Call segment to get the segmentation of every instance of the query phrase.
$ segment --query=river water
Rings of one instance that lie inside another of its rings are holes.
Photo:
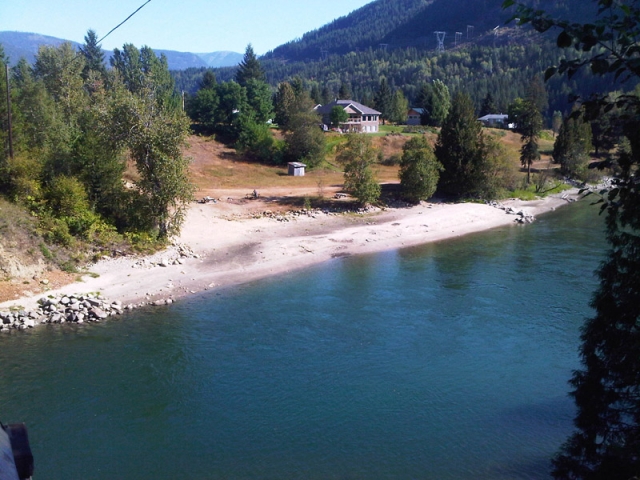
[[[76,326],[45,326],[26,332],[0,335],[0,420],[27,422],[36,465],[35,479],[142,479],[277,478],[332,479],[390,478],[409,479],[535,479],[548,477],[549,459],[572,429],[573,404],[567,394],[571,371],[578,366],[579,327],[590,312],[588,301],[597,281],[593,273],[604,255],[603,226],[595,208],[582,201],[541,217],[533,225],[508,227],[436,244],[366,256],[339,259],[299,272],[189,299],[170,307],[139,311],[101,324]]]

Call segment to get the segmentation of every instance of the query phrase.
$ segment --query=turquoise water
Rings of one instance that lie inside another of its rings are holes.
[[[167,308],[143,311],[98,325],[42,327],[28,332],[0,335],[0,420],[27,422],[36,463],[35,479],[77,479],[306,478],[535,479],[548,475],[549,458],[572,429],[573,404],[567,396],[567,381],[577,364],[578,333],[596,280],[593,274],[605,249],[596,209],[585,203],[562,208],[525,227],[509,227],[432,245],[362,257],[338,259],[307,270],[195,298]]]

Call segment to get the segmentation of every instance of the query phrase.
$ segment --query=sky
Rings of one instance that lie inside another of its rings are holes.
[[[373,0],[228,0],[224,1],[190,0],[152,0],[127,22],[101,42],[104,49],[120,48],[124,43],[131,43],[139,47],[146,45],[154,49],[172,50],[196,53],[207,53],[217,51],[231,51],[243,53],[250,42],[255,52],[260,55],[365,5]],[[0,31],[15,31],[37,33],[82,43],[88,29],[94,29],[100,39],[148,0],[0,0]]]

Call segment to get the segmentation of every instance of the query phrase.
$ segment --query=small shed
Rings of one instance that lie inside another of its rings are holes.
[[[289,162],[288,165],[288,175],[291,176],[304,176],[305,174],[305,170],[306,164],[305,164],[298,162]]]

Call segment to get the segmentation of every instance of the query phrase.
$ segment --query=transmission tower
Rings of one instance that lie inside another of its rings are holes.
[[[438,44],[436,50],[437,54],[438,53],[444,52],[445,48],[444,46],[444,42],[446,34],[446,32],[442,31],[436,31],[433,33],[437,36],[436,37]]]
[[[321,55],[323,60],[326,60],[328,55],[328,50],[326,49],[321,49]]]
[[[388,44],[381,44],[383,43],[379,44],[379,46],[383,51],[387,51],[386,50],[388,46]]]
[[[454,44],[456,47],[463,34],[462,32],[455,32],[455,37]]]
[[[473,36],[474,30],[474,26],[472,25],[467,25],[467,39],[472,38]]]

